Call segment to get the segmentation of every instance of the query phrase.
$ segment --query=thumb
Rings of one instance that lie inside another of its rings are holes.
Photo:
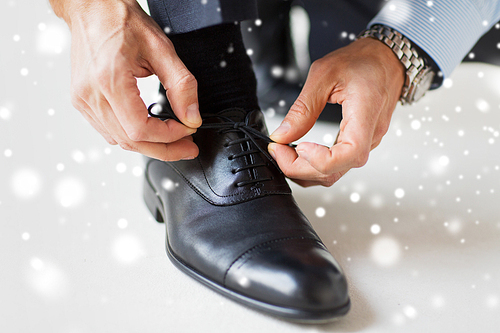
[[[162,43],[161,47],[155,49],[150,51],[151,58],[148,60],[152,67],[155,74],[156,74],[166,90],[166,94],[173,111],[180,121],[185,125],[192,128],[196,128],[200,126],[202,121],[199,111],[197,88],[197,81],[178,56],[175,51],[172,43],[167,41],[166,43]]]
[[[317,119],[323,110],[332,92],[331,78],[326,75],[324,69],[320,69],[317,60],[311,67],[301,93],[291,107],[281,125],[271,134],[270,138],[279,143],[287,144],[299,139],[305,135],[314,125]]]

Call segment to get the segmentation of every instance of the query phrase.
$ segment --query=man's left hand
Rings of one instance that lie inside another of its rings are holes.
[[[279,144],[271,143],[268,149],[286,176],[302,186],[322,185],[331,186],[349,170],[366,164],[370,151],[378,146],[389,127],[392,114],[400,97],[405,78],[405,68],[390,48],[381,42],[371,38],[363,38],[331,53],[313,63],[302,91],[278,129],[271,135],[271,139]],[[303,137],[313,126],[327,102],[342,104],[343,117],[337,141],[331,148],[310,142],[301,143],[294,149],[286,145]]]

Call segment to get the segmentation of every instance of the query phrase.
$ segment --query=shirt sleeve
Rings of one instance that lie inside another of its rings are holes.
[[[485,33],[500,20],[500,0],[436,0],[432,1],[422,0],[398,0],[387,2],[376,16],[369,22],[368,27],[377,24],[382,24],[390,27],[401,33],[427,53],[434,61],[440,69],[445,79],[449,76],[479,39]]]
[[[237,1],[229,0],[148,0],[148,5],[152,18],[164,29],[167,34],[177,34],[189,32],[215,25],[226,23],[238,22],[257,18],[257,0],[241,0]]]

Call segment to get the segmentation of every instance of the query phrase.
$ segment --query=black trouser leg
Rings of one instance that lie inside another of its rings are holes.
[[[248,18],[253,18],[255,13],[252,9],[253,1],[206,1],[206,5],[201,0],[191,1],[149,0],[150,9],[152,17],[164,28],[173,44],[179,57],[194,76],[198,83],[198,93],[200,112],[205,113],[215,113],[222,110],[235,107],[250,110],[258,109],[256,90],[256,81],[251,62],[243,43],[240,27],[237,21]],[[165,93],[163,86],[160,93]]]

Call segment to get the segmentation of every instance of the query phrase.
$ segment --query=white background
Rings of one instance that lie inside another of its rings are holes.
[[[52,13],[46,1],[1,0],[0,7],[0,265],[0,332],[421,332],[496,332],[500,322],[500,68],[472,63],[459,67],[443,88],[429,94],[415,106],[397,108],[389,131],[381,145],[372,154],[366,167],[352,171],[331,188],[303,189],[293,186],[296,199],[348,276],[353,309],[346,317],[328,325],[306,326],[282,321],[245,308],[207,289],[175,269],[166,257],[164,247],[164,226],[153,221],[141,198],[142,162],[140,156],[108,145],[70,104],[70,36],[65,24]],[[331,124],[318,124],[308,139],[325,144],[332,144],[338,127]],[[157,80],[140,80],[142,94],[147,103],[152,102],[157,90]],[[272,131],[279,123],[278,117],[269,117],[269,127]]]

